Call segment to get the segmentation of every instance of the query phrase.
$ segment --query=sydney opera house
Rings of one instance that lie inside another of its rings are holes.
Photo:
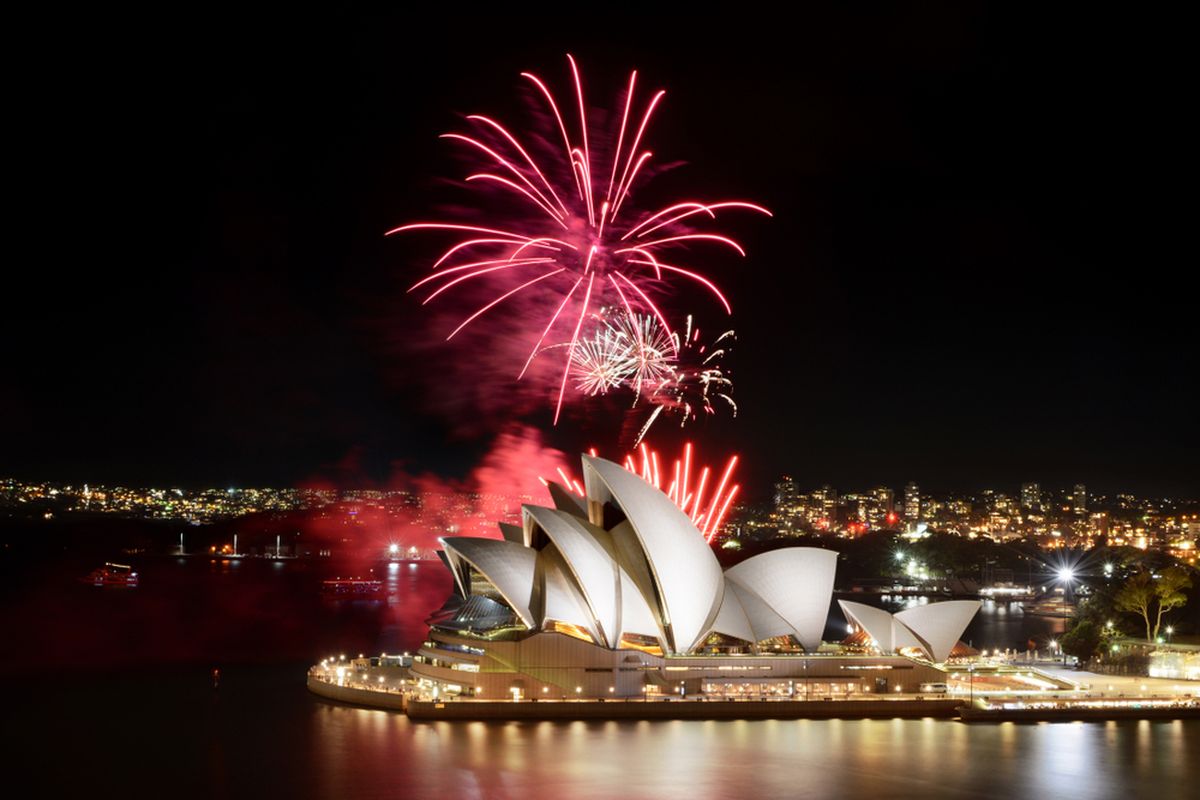
[[[830,612],[838,554],[821,548],[793,547],[762,553],[724,570],[694,523],[663,493],[615,463],[584,455],[584,498],[550,484],[554,508],[523,506],[521,526],[501,524],[504,539],[445,537],[442,558],[454,576],[454,594],[430,619],[430,633],[410,669],[422,695],[490,699],[588,699],[675,695],[733,698],[749,696],[832,697],[891,692],[915,692],[946,681],[945,665],[979,606],[977,601],[947,601],[917,606],[894,614],[860,603],[838,601],[848,623],[849,635],[835,642],[822,642]]]

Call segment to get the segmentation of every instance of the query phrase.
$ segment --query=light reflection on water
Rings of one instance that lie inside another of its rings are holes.
[[[599,798],[858,797],[921,798],[953,796],[1007,799],[1044,796],[1082,798],[1127,796],[1182,797],[1193,779],[1189,763],[1200,751],[1200,722],[1167,722],[968,725],[940,720],[811,720],[620,722],[411,723],[400,714],[318,704],[313,742],[319,746],[311,762],[319,795],[372,796],[402,787],[404,796],[480,798]]]
[[[322,602],[319,581],[346,571],[335,564],[169,558],[140,566],[146,582],[133,593],[95,592],[73,581],[91,563],[54,565],[53,573],[28,582],[24,604],[0,610],[0,618],[16,649],[60,670],[24,673],[0,720],[0,747],[14,766],[27,768],[50,797],[93,794],[99,776],[118,775],[124,797],[423,798],[640,798],[881,797],[1062,798],[1145,797],[1157,800],[1191,796],[1200,762],[1200,721],[974,725],[932,720],[843,720],[414,724],[401,714],[329,704],[305,692],[303,680],[310,661],[332,652],[399,652],[415,649],[426,633],[425,619],[444,599],[451,582],[442,565],[388,565],[381,570],[387,591],[383,602]],[[1004,614],[980,613],[966,636],[985,647],[1014,647],[1049,623],[1008,609]],[[222,667],[221,689],[213,691],[209,671]],[[845,622],[831,614],[831,632]]]

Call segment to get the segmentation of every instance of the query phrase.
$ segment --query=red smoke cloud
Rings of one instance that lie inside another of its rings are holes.
[[[344,483],[340,501],[311,511],[304,517],[302,539],[341,551],[377,558],[393,543],[406,551],[414,546],[425,554],[440,547],[437,540],[440,536],[461,535],[500,538],[497,522],[518,522],[521,503],[546,503],[545,489],[539,478],[552,478],[569,463],[562,451],[544,445],[540,432],[529,426],[513,426],[498,434],[487,454],[465,479],[456,480],[425,473],[396,472],[384,488],[354,488]],[[338,466],[344,481],[354,458]]]

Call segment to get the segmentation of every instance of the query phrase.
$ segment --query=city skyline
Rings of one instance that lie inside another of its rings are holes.
[[[362,497],[415,494],[419,491],[385,483],[362,485],[336,485],[320,482],[292,486],[261,484],[256,485],[224,486],[167,483],[152,485],[47,479],[24,479],[10,475],[0,475],[0,490],[28,487],[52,487],[81,493],[90,486],[92,490],[128,490],[154,492],[184,492],[190,494],[242,494],[265,491],[328,497]],[[917,480],[894,486],[882,483],[852,483],[849,488],[818,480],[810,484],[801,485],[788,474],[779,474],[775,482],[758,488],[735,505],[752,504],[774,499],[778,494],[780,481],[793,481],[798,492],[807,488],[806,495],[832,489],[834,498],[868,495],[882,489],[890,491],[900,516],[907,516],[898,510],[904,507],[906,489],[912,486],[919,488],[923,485]],[[1047,507],[1052,502],[1050,498],[1070,500],[1084,484],[1077,483],[1057,486],[1025,482],[1003,486],[979,484],[971,488],[946,488],[926,486],[921,496],[962,497],[999,495],[1013,500],[1015,505],[1035,507],[1022,499],[1024,487],[1036,486]],[[1121,502],[1124,497],[1138,501],[1188,504],[1200,502],[1200,494],[1157,495],[1127,491],[1105,492],[1087,491],[1088,501],[1099,503]],[[530,496],[530,492],[495,493],[468,489],[468,493],[517,497]],[[443,489],[426,490],[430,493],[455,494],[465,490],[461,487],[447,484]]]

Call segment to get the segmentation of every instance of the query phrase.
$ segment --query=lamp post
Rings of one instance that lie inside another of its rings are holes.
[[[1065,635],[1067,631],[1067,621],[1069,617],[1067,610],[1067,594],[1070,588],[1074,575],[1072,568],[1068,567],[1063,567],[1058,572],[1058,578],[1063,584],[1062,608],[1064,625],[1063,634]],[[1060,641],[1060,650],[1064,667],[1066,666],[1067,662],[1065,650],[1061,646]]]
[[[969,681],[969,704],[973,707],[973,665],[968,665]]]

